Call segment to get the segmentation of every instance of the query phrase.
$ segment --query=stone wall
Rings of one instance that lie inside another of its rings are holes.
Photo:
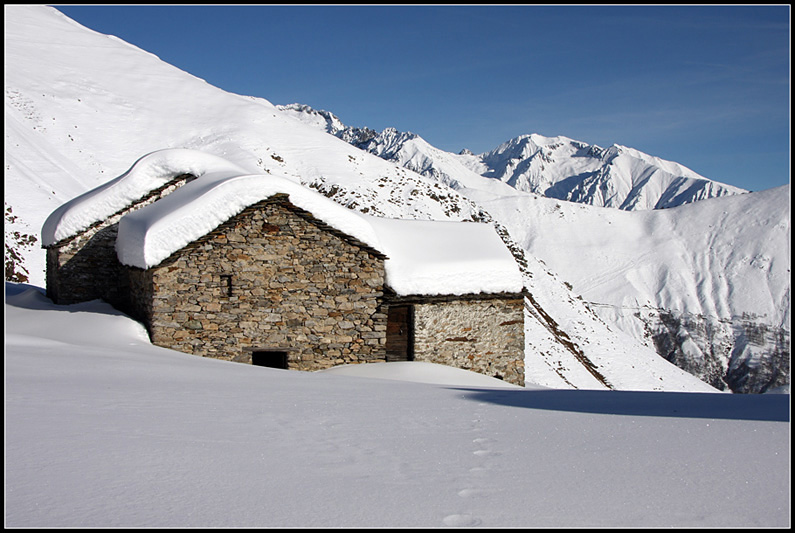
[[[128,290],[126,276],[117,258],[115,246],[119,220],[126,214],[148,205],[169,194],[196,177],[189,175],[180,175],[114,214],[105,220],[97,222],[75,236],[47,247],[47,265],[46,284],[47,296],[57,304],[68,304],[97,299],[102,299],[118,307],[125,307]]]
[[[524,325],[523,298],[515,296],[503,298],[470,298],[454,300],[446,299],[414,304],[414,360],[436,363],[474,371],[519,385],[524,386]]]
[[[118,226],[118,222],[92,230],[89,237],[80,236],[61,247],[51,247],[47,249],[47,296],[56,303],[64,305],[97,299],[103,299],[113,303],[124,289],[124,277],[115,252],[115,245]]]
[[[383,299],[384,257],[376,251],[333,230],[306,212],[294,207],[281,195],[253,206],[157,266],[147,270],[132,269],[130,275],[136,298],[131,306],[147,325],[153,344],[193,354],[250,363],[252,352],[274,350],[287,351],[289,369],[315,370],[348,363],[385,361],[386,317]]]

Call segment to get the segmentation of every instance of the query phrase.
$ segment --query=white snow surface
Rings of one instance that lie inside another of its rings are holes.
[[[215,179],[246,174],[245,170],[220,157],[195,150],[172,149],[157,151],[142,157],[124,174],[63,204],[48,217],[41,230],[42,246],[49,246],[78,234],[93,224],[104,220],[127,207],[150,192],[164,185],[177,176],[183,174],[190,174],[197,177],[212,174]]]
[[[123,175],[61,206],[44,222],[42,239],[45,246],[75,235],[92,224],[106,218],[179,175],[190,174],[197,178],[161,199],[121,218],[116,242],[117,254],[121,263],[146,269],[158,264],[186,245],[205,235],[249,206],[278,194],[287,194],[291,202],[329,225],[385,254],[386,283],[399,295],[455,295],[484,293],[521,292],[523,283],[519,267],[492,225],[476,223],[382,219],[355,212],[289,179],[270,174],[250,174],[238,166],[219,157],[196,150],[166,149],[142,157]]]
[[[270,369],[193,356],[150,345],[143,327],[100,302],[55,307],[36,287],[6,283],[5,424],[5,527],[783,527],[790,527],[789,394],[739,395],[705,393],[580,391],[513,387],[489,378],[433,365],[369,364],[314,373]]]

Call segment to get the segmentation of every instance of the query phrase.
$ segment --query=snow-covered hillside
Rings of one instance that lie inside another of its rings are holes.
[[[499,180],[477,175],[464,157],[439,151],[438,158],[458,170],[454,181],[439,175],[423,175],[422,161],[401,166],[359,149],[296,116],[294,110],[283,110],[262,99],[230,94],[160,61],[157,57],[114,38],[84,28],[47,6],[5,6],[6,97],[5,102],[6,210],[11,209],[14,219],[6,218],[6,244],[15,243],[14,232],[39,237],[43,222],[58,206],[80,194],[125,173],[142,155],[166,148],[189,148],[226,159],[250,173],[275,174],[319,191],[350,208],[373,215],[398,218],[493,221],[510,233],[505,240],[518,243],[517,256],[527,249],[525,281],[532,294],[527,306],[527,379],[532,383],[556,387],[670,390],[706,390],[710,388],[657,356],[649,333],[632,326],[621,331],[622,315],[609,325],[577,295],[586,293],[587,286],[565,268],[565,254],[546,249],[533,229],[557,222],[561,215],[551,207],[558,202],[518,190]],[[554,227],[583,235],[582,226],[603,211],[624,215],[621,233],[630,251],[633,242],[645,242],[648,230],[663,231],[665,227],[631,213],[563,203],[571,223]],[[767,272],[779,273],[784,261],[789,269],[789,213],[785,219],[766,226],[773,238],[770,250],[762,245],[763,230],[755,233],[760,249],[749,258],[776,266]],[[31,284],[44,287],[44,252],[36,246],[20,248]],[[775,327],[789,329],[789,283],[785,290],[769,280],[767,290],[776,301],[764,308],[787,309]],[[667,269],[669,251],[658,253],[650,246],[645,264],[657,266],[671,276],[679,276],[679,264]],[[724,284],[734,288],[731,298],[742,293],[760,294],[756,285],[738,285],[746,270],[741,269]],[[616,294],[614,300],[588,295],[587,299],[607,306],[636,296]],[[620,273],[595,260],[591,268],[609,278]],[[680,253],[700,256],[697,242]],[[741,309],[740,304],[722,303],[715,308]],[[714,280],[720,274],[713,269],[702,275]],[[678,309],[684,314],[706,312],[702,310]],[[623,290],[637,287],[612,281]],[[709,284],[695,283],[707,295]],[[721,234],[713,234],[714,243],[723,243]],[[574,206],[590,214],[579,218]],[[730,210],[723,220],[731,220],[736,212]],[[569,250],[580,261],[579,249]],[[782,235],[786,235],[786,247],[780,246]],[[669,284],[671,300],[677,292]]]
[[[529,256],[542,257],[546,265],[568,283],[603,319],[639,339],[646,337],[659,352],[718,388],[725,381],[733,390],[758,392],[788,381],[791,314],[790,285],[790,189],[789,185],[761,192],[707,200],[670,209],[629,213],[528,196],[482,201],[482,205],[500,219]]]
[[[165,63],[154,56],[116,39],[84,28],[53,9],[41,6],[6,6],[6,138],[6,201],[30,232],[37,232],[46,216],[64,202],[125,172],[140,156],[165,148],[195,148],[229,159],[250,172],[275,172],[330,194],[348,195],[351,207],[370,203],[379,215],[398,217],[467,219],[477,215],[477,207],[453,191],[354,148],[319,131],[297,124],[265,100],[229,94]],[[40,253],[29,256],[32,282],[42,281],[43,264]],[[48,38],[29,40],[30,35],[44,36]]]

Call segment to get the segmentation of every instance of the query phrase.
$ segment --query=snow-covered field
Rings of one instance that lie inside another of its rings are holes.
[[[790,523],[789,394],[739,395],[716,393],[581,391],[515,387],[472,373],[419,363],[348,366],[322,373],[283,371],[196,357],[151,346],[141,325],[99,302],[57,307],[35,287],[6,283],[5,428],[5,526],[10,527],[258,527],[446,527],[451,526],[512,527],[667,527],[788,527]]]

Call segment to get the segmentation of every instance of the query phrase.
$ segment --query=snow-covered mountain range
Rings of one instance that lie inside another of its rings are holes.
[[[311,125],[320,128],[364,150],[457,189],[481,182],[483,176],[504,183],[519,191],[536,193],[547,197],[598,206],[635,210],[670,208],[700,200],[748,192],[742,189],[710,180],[679,164],[648,155],[634,149],[618,145],[603,148],[561,136],[547,137],[536,134],[524,135],[508,141],[489,152],[476,155],[467,150],[454,154],[437,149],[416,134],[388,128],[381,132],[366,128],[346,126],[333,113],[299,104],[276,107]]]
[[[6,6],[5,43],[6,69],[5,96],[6,274],[10,256],[19,255],[12,267],[35,285],[44,287],[44,253],[29,237],[38,237],[45,218],[61,204],[124,173],[140,156],[165,148],[190,148],[225,158],[252,173],[273,174],[317,190],[350,208],[381,217],[495,222],[522,263],[528,292],[526,328],[526,375],[528,382],[554,387],[666,390],[709,390],[708,386],[668,362],[665,357],[717,388],[753,393],[789,383],[790,282],[789,261],[789,186],[752,194],[708,180],[685,168],[624,147],[602,149],[560,137],[552,139],[531,135],[509,141],[488,154],[451,154],[434,148],[414,134],[346,127],[332,115],[300,106],[275,106],[263,99],[229,94],[116,38],[95,33],[46,6]]]

